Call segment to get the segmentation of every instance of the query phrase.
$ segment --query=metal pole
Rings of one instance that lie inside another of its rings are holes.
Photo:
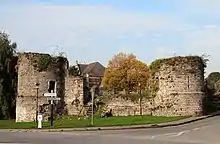
[[[92,89],[92,114],[91,125],[95,124],[94,123],[94,89]]]
[[[36,107],[36,120],[37,122],[38,112],[38,87],[37,90],[37,94]]]
[[[53,127],[53,99],[51,99],[51,121],[50,126]]]
[[[36,95],[36,123],[38,120],[37,119],[39,111],[38,113],[38,93],[39,87],[39,83],[36,83],[36,92],[37,90]]]
[[[142,99],[141,88],[141,84],[139,82],[139,90],[140,102],[140,116],[142,116]]]

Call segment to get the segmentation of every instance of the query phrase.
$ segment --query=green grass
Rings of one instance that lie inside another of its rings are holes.
[[[165,122],[169,122],[179,120],[187,117],[170,117],[142,116],[143,117],[137,116],[121,116],[119,117],[114,117],[104,118],[94,117],[94,125],[92,126],[96,127],[117,126],[139,125],[140,124],[156,124]],[[74,128],[91,127],[90,123],[91,121],[91,119],[82,119],[78,120],[77,117],[61,117],[63,118],[58,118],[58,119],[54,121],[54,128]],[[15,121],[13,120],[0,120],[0,129],[27,129],[36,128],[37,124],[36,122],[27,122],[15,123]],[[50,128],[50,122],[43,122],[43,128]]]

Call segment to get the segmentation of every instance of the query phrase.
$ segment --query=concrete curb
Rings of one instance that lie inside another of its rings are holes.
[[[172,122],[156,124],[137,125],[126,126],[122,126],[104,127],[96,127],[78,128],[73,128],[55,129],[0,129],[0,132],[64,132],[81,131],[92,131],[109,130],[118,130],[135,129],[139,129],[154,128],[158,128],[169,127],[182,125],[190,123],[201,120],[213,117],[219,115],[220,115],[220,111],[209,115],[197,117],[193,117]]]

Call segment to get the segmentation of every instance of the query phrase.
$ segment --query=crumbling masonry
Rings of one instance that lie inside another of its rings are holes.
[[[56,114],[76,115],[79,114],[80,110],[83,106],[85,97],[84,92],[84,83],[82,78],[69,75],[68,70],[68,60],[64,58],[54,58],[48,68],[44,70],[38,70],[36,67],[36,60],[43,55],[51,57],[49,56],[51,55],[35,53],[24,53],[18,55],[18,80],[16,106],[16,122],[27,122],[35,120],[37,111],[43,115],[45,120],[49,115],[49,101],[42,95],[48,91],[54,82],[57,82],[57,87],[58,97],[62,98],[56,105]],[[149,100],[147,99],[143,99],[142,104],[143,110],[142,108],[143,114],[151,115],[170,116],[202,115],[203,111],[203,98],[205,97],[204,90],[204,65],[200,58],[196,57],[177,57],[164,60],[159,70],[155,73],[154,80],[157,80],[159,88],[154,98]],[[117,116],[128,115],[138,115],[140,110],[139,103],[119,98],[120,99],[110,99],[106,104],[107,110],[112,109],[113,115]],[[37,95],[36,83],[40,83]]]
[[[161,61],[161,64],[158,70],[155,74],[153,78],[154,81],[157,81],[158,86],[158,90],[154,98],[148,99],[142,99],[142,110],[144,115],[165,116],[188,116],[203,115],[204,111],[204,100],[205,96],[204,87],[204,68],[205,66],[203,60],[199,57],[195,56],[189,56],[185,57],[178,57],[168,58]],[[139,102],[134,102],[130,100],[126,100],[119,98],[113,99],[107,103],[107,109],[112,109],[114,115],[122,115],[126,116],[131,115],[139,115],[140,111]]]
[[[55,110],[57,114],[78,115],[78,110],[83,103],[83,81],[81,78],[69,75],[68,70],[68,63],[67,59],[61,57],[53,58],[49,54],[29,53],[22,53],[24,54],[19,54],[18,59],[18,65],[17,69],[18,75],[17,96],[16,103],[16,122],[27,122],[36,120],[36,113],[38,112],[43,115],[44,119],[47,119],[49,115],[49,103],[46,97],[43,96],[44,93],[47,93],[50,88],[54,89],[55,82],[57,83],[56,90],[58,95],[61,99],[56,105]],[[51,58],[51,62],[47,69],[40,71],[37,67],[37,62],[40,57],[46,57]],[[36,83],[39,83],[38,93],[36,87]]]

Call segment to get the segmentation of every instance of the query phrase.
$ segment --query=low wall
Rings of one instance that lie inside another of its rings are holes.
[[[16,105],[19,105],[19,107],[16,107],[16,122],[31,122],[36,120],[37,103],[37,99],[36,96],[18,96],[16,100]],[[47,107],[49,106],[49,102],[48,102],[46,97],[40,96],[38,99],[38,110],[39,114],[42,114],[43,116],[44,121],[48,120],[48,118],[50,115],[50,107],[46,109],[45,110],[46,105]],[[55,105],[55,109],[56,111],[56,107]]]
[[[201,105],[203,105],[203,101],[201,100],[205,97],[205,93],[177,93],[176,94],[172,94],[166,95],[167,97],[165,98],[161,96],[157,95],[154,99],[148,100],[150,99],[143,99],[142,102],[142,113],[143,115],[164,116],[194,116],[201,115],[203,114],[203,110]],[[138,102],[134,102],[130,100],[126,100],[121,98],[110,99],[106,104],[106,110],[108,110],[112,109],[112,112],[114,116],[120,116],[139,115],[140,113],[140,103]]]
[[[121,98],[117,98],[109,100],[106,104],[106,109],[104,110],[108,110],[112,109],[113,115],[116,116],[123,116],[136,115],[140,115],[140,103],[138,102],[133,102],[130,100],[125,100]],[[152,106],[149,101],[147,103],[147,100],[143,99],[142,104],[142,114],[145,115],[151,115],[151,110]]]

